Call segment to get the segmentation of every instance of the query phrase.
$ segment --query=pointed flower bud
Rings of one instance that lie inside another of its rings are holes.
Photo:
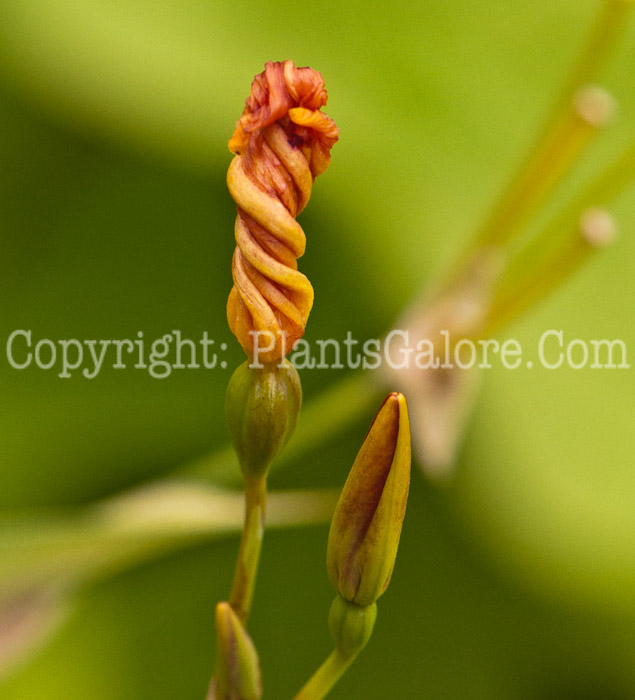
[[[213,692],[214,700],[260,700],[262,693],[260,666],[256,650],[252,641],[240,622],[230,605],[226,602],[219,602],[216,608],[216,625],[218,644],[217,676]]]
[[[387,397],[375,419],[357,456],[338,502],[330,529],[327,554],[327,568],[330,580],[343,598],[362,607],[372,605],[385,590],[391,577],[401,532],[410,482],[410,432],[406,399],[401,393],[392,393]]]
[[[288,441],[295,427],[302,400],[301,385],[297,370],[285,359],[281,365],[275,364],[264,365],[260,368],[250,367],[246,361],[235,371],[230,380],[226,395],[226,413],[231,437],[245,478],[259,478],[264,476],[275,457]]]

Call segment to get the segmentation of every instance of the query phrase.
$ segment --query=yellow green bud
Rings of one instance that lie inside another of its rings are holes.
[[[329,629],[336,648],[346,655],[355,655],[365,647],[371,636],[377,615],[377,607],[375,603],[366,607],[361,607],[344,599],[338,594],[331,607],[329,617]]]
[[[254,644],[228,602],[219,602],[216,608],[216,626],[218,642],[217,676],[212,691],[214,700],[259,700],[262,696],[262,689],[260,667],[259,661]]]
[[[275,363],[253,368],[246,362],[236,369],[230,380],[226,395],[226,413],[231,436],[244,476],[259,478],[265,475],[275,457],[288,441],[295,427],[302,400],[301,385],[297,370],[285,359],[281,365]]]
[[[330,580],[343,598],[361,607],[371,606],[385,590],[392,575],[405,512],[410,480],[410,432],[406,399],[401,393],[391,393],[385,400],[374,421],[356,458],[337,505],[330,528],[327,553],[327,568]]]

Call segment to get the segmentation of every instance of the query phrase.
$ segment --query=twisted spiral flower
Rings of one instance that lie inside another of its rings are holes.
[[[227,178],[228,188],[237,205],[235,231],[236,247],[232,262],[233,285],[227,304],[227,315],[230,328],[249,357],[268,363],[279,361],[288,353],[303,334],[313,301],[313,289],[308,279],[297,268],[297,259],[304,254],[306,239],[304,231],[295,218],[309,201],[314,179],[328,168],[331,148],[338,139],[338,129],[333,120],[319,110],[328,100],[321,74],[310,68],[296,68],[293,61],[267,62],[264,72],[255,77],[243,113],[229,142],[229,149],[236,154],[229,167]]]

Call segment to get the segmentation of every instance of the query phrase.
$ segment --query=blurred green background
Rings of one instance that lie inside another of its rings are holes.
[[[235,209],[223,182],[230,157],[226,145],[254,76],[268,60],[290,59],[323,72],[330,98],[327,110],[341,128],[330,171],[318,181],[302,221],[309,242],[301,266],[317,292],[306,338],[375,338],[388,330],[402,308],[473,232],[535,134],[599,4],[593,0],[471,3],[449,0],[306,4],[180,0],[19,0],[0,7],[0,216],[3,253],[0,257],[1,338],[18,328],[32,329],[35,338],[134,338],[139,330],[152,339],[179,328],[186,337],[209,336],[227,344],[227,370],[177,370],[161,381],[140,370],[105,370],[93,380],[0,363],[0,506],[4,514],[74,507],[144,482],[225,444],[223,390],[242,353],[225,325]],[[544,368],[487,371],[453,481],[434,486],[416,471],[395,576],[381,604],[374,639],[333,693],[332,698],[432,697],[441,700],[624,700],[635,697],[635,371]],[[214,655],[213,606],[229,589],[237,538],[195,544],[82,590],[72,618],[55,639],[0,687],[2,700],[201,699],[209,681]],[[326,620],[332,596],[324,566],[327,525],[267,534],[251,630],[262,657],[266,698],[291,697],[330,649]],[[631,190],[615,204],[622,237],[546,303],[503,332],[533,349],[545,329],[563,329],[566,338],[622,338],[634,357],[635,210]],[[553,200],[553,208],[635,137],[635,26],[632,22],[604,78],[621,105],[618,123],[599,141]],[[371,417],[371,412],[349,430],[271,479],[274,488],[342,485]],[[306,403],[345,375],[341,369],[302,372]]]

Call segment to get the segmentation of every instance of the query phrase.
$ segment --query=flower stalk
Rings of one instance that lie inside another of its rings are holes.
[[[252,604],[264,532],[267,491],[267,475],[273,461],[291,437],[301,405],[302,392],[298,374],[285,357],[303,334],[313,301],[313,290],[307,278],[297,270],[297,259],[304,253],[306,237],[296,218],[308,202],[315,177],[328,169],[331,148],[338,138],[336,123],[320,111],[328,99],[321,74],[309,68],[296,68],[292,61],[266,63],[264,72],[254,78],[246,105],[228,145],[235,156],[228,169],[227,186],[238,207],[235,228],[236,247],[232,263],[233,286],[227,304],[228,323],[249,359],[233,373],[226,395],[226,413],[229,429],[244,480],[245,506],[244,523],[229,603],[221,603],[217,609],[218,653],[218,674],[211,684],[209,697],[218,700],[259,700],[261,691],[256,652],[245,628]],[[266,347],[260,345],[262,335],[267,339]]]
[[[264,530],[267,474],[273,460],[288,441],[294,429],[301,403],[301,385],[296,371],[284,357],[303,333],[313,299],[313,290],[307,278],[297,271],[296,259],[304,253],[305,235],[295,218],[308,202],[314,178],[329,167],[330,149],[338,137],[337,128],[332,120],[319,110],[328,100],[321,74],[309,68],[296,68],[292,61],[266,63],[264,72],[255,77],[243,113],[229,142],[229,148],[235,155],[228,172],[228,188],[238,207],[235,229],[236,247],[232,264],[234,284],[227,305],[228,323],[250,360],[237,369],[230,381],[226,397],[226,411],[230,432],[245,481],[245,519],[230,601],[240,620],[246,623],[252,602]],[[266,334],[271,342],[265,350],[257,346],[261,334]]]
[[[245,516],[230,598],[229,602],[239,618],[243,623],[247,622],[251,609],[264,533],[266,505],[266,477],[245,481]]]
[[[505,194],[486,221],[477,237],[478,247],[501,246],[507,244],[546,200],[600,130],[607,126],[612,119],[615,109],[614,101],[608,92],[598,86],[585,86],[578,89],[562,112],[532,150],[529,157],[518,173],[512,180]]]
[[[251,368],[246,362],[237,369],[230,380],[226,395],[226,412],[228,425],[243,475],[245,492],[245,518],[230,601],[231,605],[242,622],[247,621],[251,607],[264,531],[266,504],[266,485],[268,471],[274,459],[290,438],[295,427],[302,400],[300,380],[296,369],[285,359],[281,364],[266,365],[262,368]]]
[[[327,551],[327,573],[337,593],[329,614],[329,627],[335,649],[298,693],[293,700],[322,700],[370,640],[377,614],[377,599],[385,592],[392,575],[405,512],[410,480],[410,434],[408,412],[405,397],[395,391],[386,398],[372,424],[353,465],[335,510],[330,529]]]
[[[294,700],[321,700],[327,695],[349,667],[354,660],[356,655],[346,654],[342,652],[338,649],[334,649],[327,658],[311,677],[295,697]]]
[[[597,15],[577,60],[561,88],[560,99],[555,102],[555,111],[557,112],[561,104],[582,85],[596,82],[606,65],[626,28],[634,4],[633,0],[601,0]]]
[[[632,0],[602,0],[599,10],[577,60],[563,83],[536,141],[531,148],[505,193],[484,224],[476,238],[477,244],[504,243],[527,220],[588,144],[595,131],[609,123],[612,113],[610,96],[605,97],[593,87],[617,45],[635,4]]]

